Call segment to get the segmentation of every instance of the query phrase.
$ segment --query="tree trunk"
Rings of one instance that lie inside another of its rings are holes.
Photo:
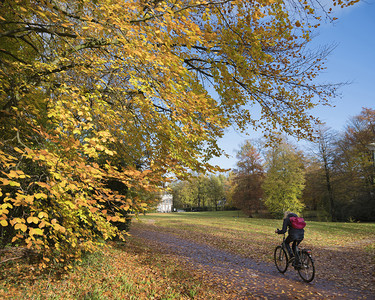
[[[331,220],[331,221],[335,222],[336,221],[336,217],[334,201],[333,189],[332,189],[330,172],[326,156],[323,157],[324,161],[324,163],[326,182],[327,189],[329,196],[329,212]]]

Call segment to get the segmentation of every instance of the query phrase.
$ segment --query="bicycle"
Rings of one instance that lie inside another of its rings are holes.
[[[311,282],[314,278],[315,274],[315,268],[311,250],[307,249],[299,249],[297,246],[298,256],[301,264],[295,266],[295,268],[298,272],[303,281],[307,282]],[[284,273],[287,271],[289,264],[293,263],[296,257],[289,257],[289,255],[284,242],[285,240],[285,233],[283,236],[283,241],[280,245],[275,248],[274,255],[274,259],[276,267],[280,273]]]

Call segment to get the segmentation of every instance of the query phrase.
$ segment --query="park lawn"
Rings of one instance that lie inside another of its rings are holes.
[[[262,262],[273,263],[273,253],[275,246],[281,243],[283,237],[274,233],[275,229],[282,227],[282,220],[249,218],[237,211],[225,211],[223,212],[192,212],[163,214],[159,213],[148,214],[140,217],[138,222],[133,222],[133,226],[141,226],[151,230],[165,231],[198,242],[203,241],[207,244]],[[367,289],[375,292],[374,270],[375,260],[375,223],[337,223],[308,221],[305,230],[305,239],[301,244],[301,248],[308,248],[312,250],[318,275],[322,280],[332,280],[342,285],[356,289]]]
[[[187,237],[192,237],[203,234],[213,236],[219,239],[231,239],[247,243],[262,242],[271,242],[275,245],[281,242],[282,238],[274,233],[275,229],[282,227],[282,220],[269,219],[249,218],[239,211],[222,211],[218,212],[206,212],[162,213],[152,213],[144,216],[140,216],[138,222],[149,224],[153,224],[171,231],[179,232]],[[354,247],[371,250],[375,244],[375,223],[339,223],[307,221],[307,226],[305,229],[305,239],[303,244],[310,247],[323,247],[327,248]],[[136,221],[132,223],[136,226]]]
[[[206,282],[204,276],[180,263],[178,257],[159,252],[133,237],[129,237],[126,243],[108,243],[99,251],[85,256],[81,262],[77,262],[69,272],[61,274],[49,273],[33,277],[30,273],[31,267],[22,261],[14,261],[0,265],[0,299],[217,299],[226,298],[223,292]],[[203,241],[208,244],[261,261],[272,263],[273,248],[282,241],[281,236],[275,234],[274,230],[281,227],[282,220],[248,218],[239,212],[199,212],[193,213],[147,214],[132,222],[132,227],[140,226],[147,230],[165,231],[196,242]],[[366,276],[374,267],[375,234],[375,224],[355,223],[330,223],[309,221],[306,230],[304,246],[312,249],[316,264],[319,278],[330,280],[334,279],[348,286],[360,283],[363,289],[373,288],[372,277]]]

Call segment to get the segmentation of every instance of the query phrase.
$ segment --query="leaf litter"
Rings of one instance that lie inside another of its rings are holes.
[[[151,223],[135,223],[131,231],[134,238],[140,239],[150,247],[167,255],[172,254],[188,268],[204,275],[205,285],[220,288],[230,295],[227,299],[375,299],[374,276],[374,265],[370,263],[372,255],[357,248],[345,247],[339,247],[326,249],[318,246],[311,247],[315,259],[316,277],[312,283],[306,284],[299,277],[297,271],[290,267],[285,274],[278,273],[272,261],[273,257],[274,239],[267,239],[260,232],[258,238],[255,232],[245,240],[237,237],[236,232],[225,229],[226,234],[212,234],[209,230],[199,231],[199,226],[192,225],[189,229],[183,227],[167,227],[157,226],[155,222]]]

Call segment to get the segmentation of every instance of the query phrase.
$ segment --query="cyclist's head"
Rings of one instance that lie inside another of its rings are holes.
[[[292,213],[293,212],[287,211],[286,212],[285,210],[283,219],[286,219],[288,215]]]

